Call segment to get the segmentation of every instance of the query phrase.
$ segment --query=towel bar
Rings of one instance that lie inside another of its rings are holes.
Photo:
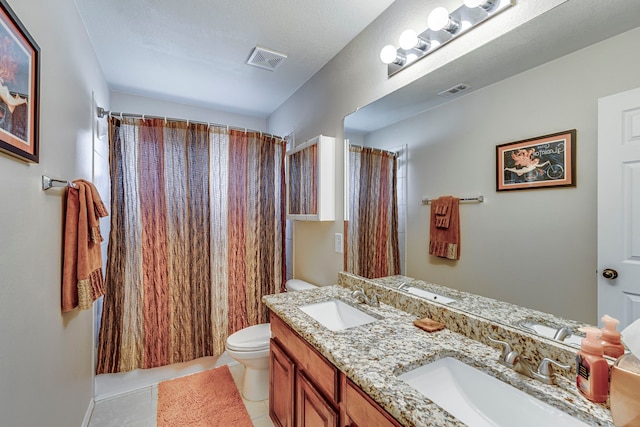
[[[476,197],[460,198],[459,201],[462,202],[470,202],[472,201],[482,203],[480,202],[484,202],[484,197],[485,196],[481,195]],[[425,205],[430,203],[430,202],[435,199],[427,198],[423,198],[422,200],[422,204]]]
[[[68,180],[63,180],[53,179],[43,174],[42,179],[42,189],[46,191],[47,190],[53,187],[66,187],[68,186],[74,188],[78,187],[72,182]]]

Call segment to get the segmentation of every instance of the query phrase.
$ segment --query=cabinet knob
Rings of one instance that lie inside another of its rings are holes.
[[[617,278],[618,276],[618,274],[616,270],[607,268],[608,269],[604,269],[602,273],[603,277],[609,280],[612,280]]]

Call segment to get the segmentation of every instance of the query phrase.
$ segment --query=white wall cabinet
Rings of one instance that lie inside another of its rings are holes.
[[[335,221],[335,138],[320,135],[287,152],[287,219],[313,221]]]

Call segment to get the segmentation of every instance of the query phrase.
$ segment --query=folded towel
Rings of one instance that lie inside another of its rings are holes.
[[[426,318],[414,320],[413,324],[418,327],[428,332],[434,332],[445,328],[444,324],[436,321],[427,317]]]
[[[77,180],[73,182],[78,188],[67,187],[66,192],[66,209],[64,241],[62,289],[62,312],[69,311],[77,307],[81,310],[90,308],[93,302],[104,294],[104,283],[102,271],[102,262],[101,243],[103,239],[100,233],[99,218],[108,215],[106,208],[93,184],[84,180]]]
[[[430,239],[429,246],[429,253],[438,257],[455,260],[459,259],[460,253],[459,203],[459,199],[451,196],[443,196],[431,201]],[[443,215],[437,212],[447,212]]]

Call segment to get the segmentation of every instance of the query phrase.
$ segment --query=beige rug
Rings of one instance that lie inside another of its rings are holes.
[[[212,427],[216,426],[225,427],[252,427],[253,424],[235,384],[228,367],[225,365],[214,369],[162,382],[158,386],[157,427]]]

